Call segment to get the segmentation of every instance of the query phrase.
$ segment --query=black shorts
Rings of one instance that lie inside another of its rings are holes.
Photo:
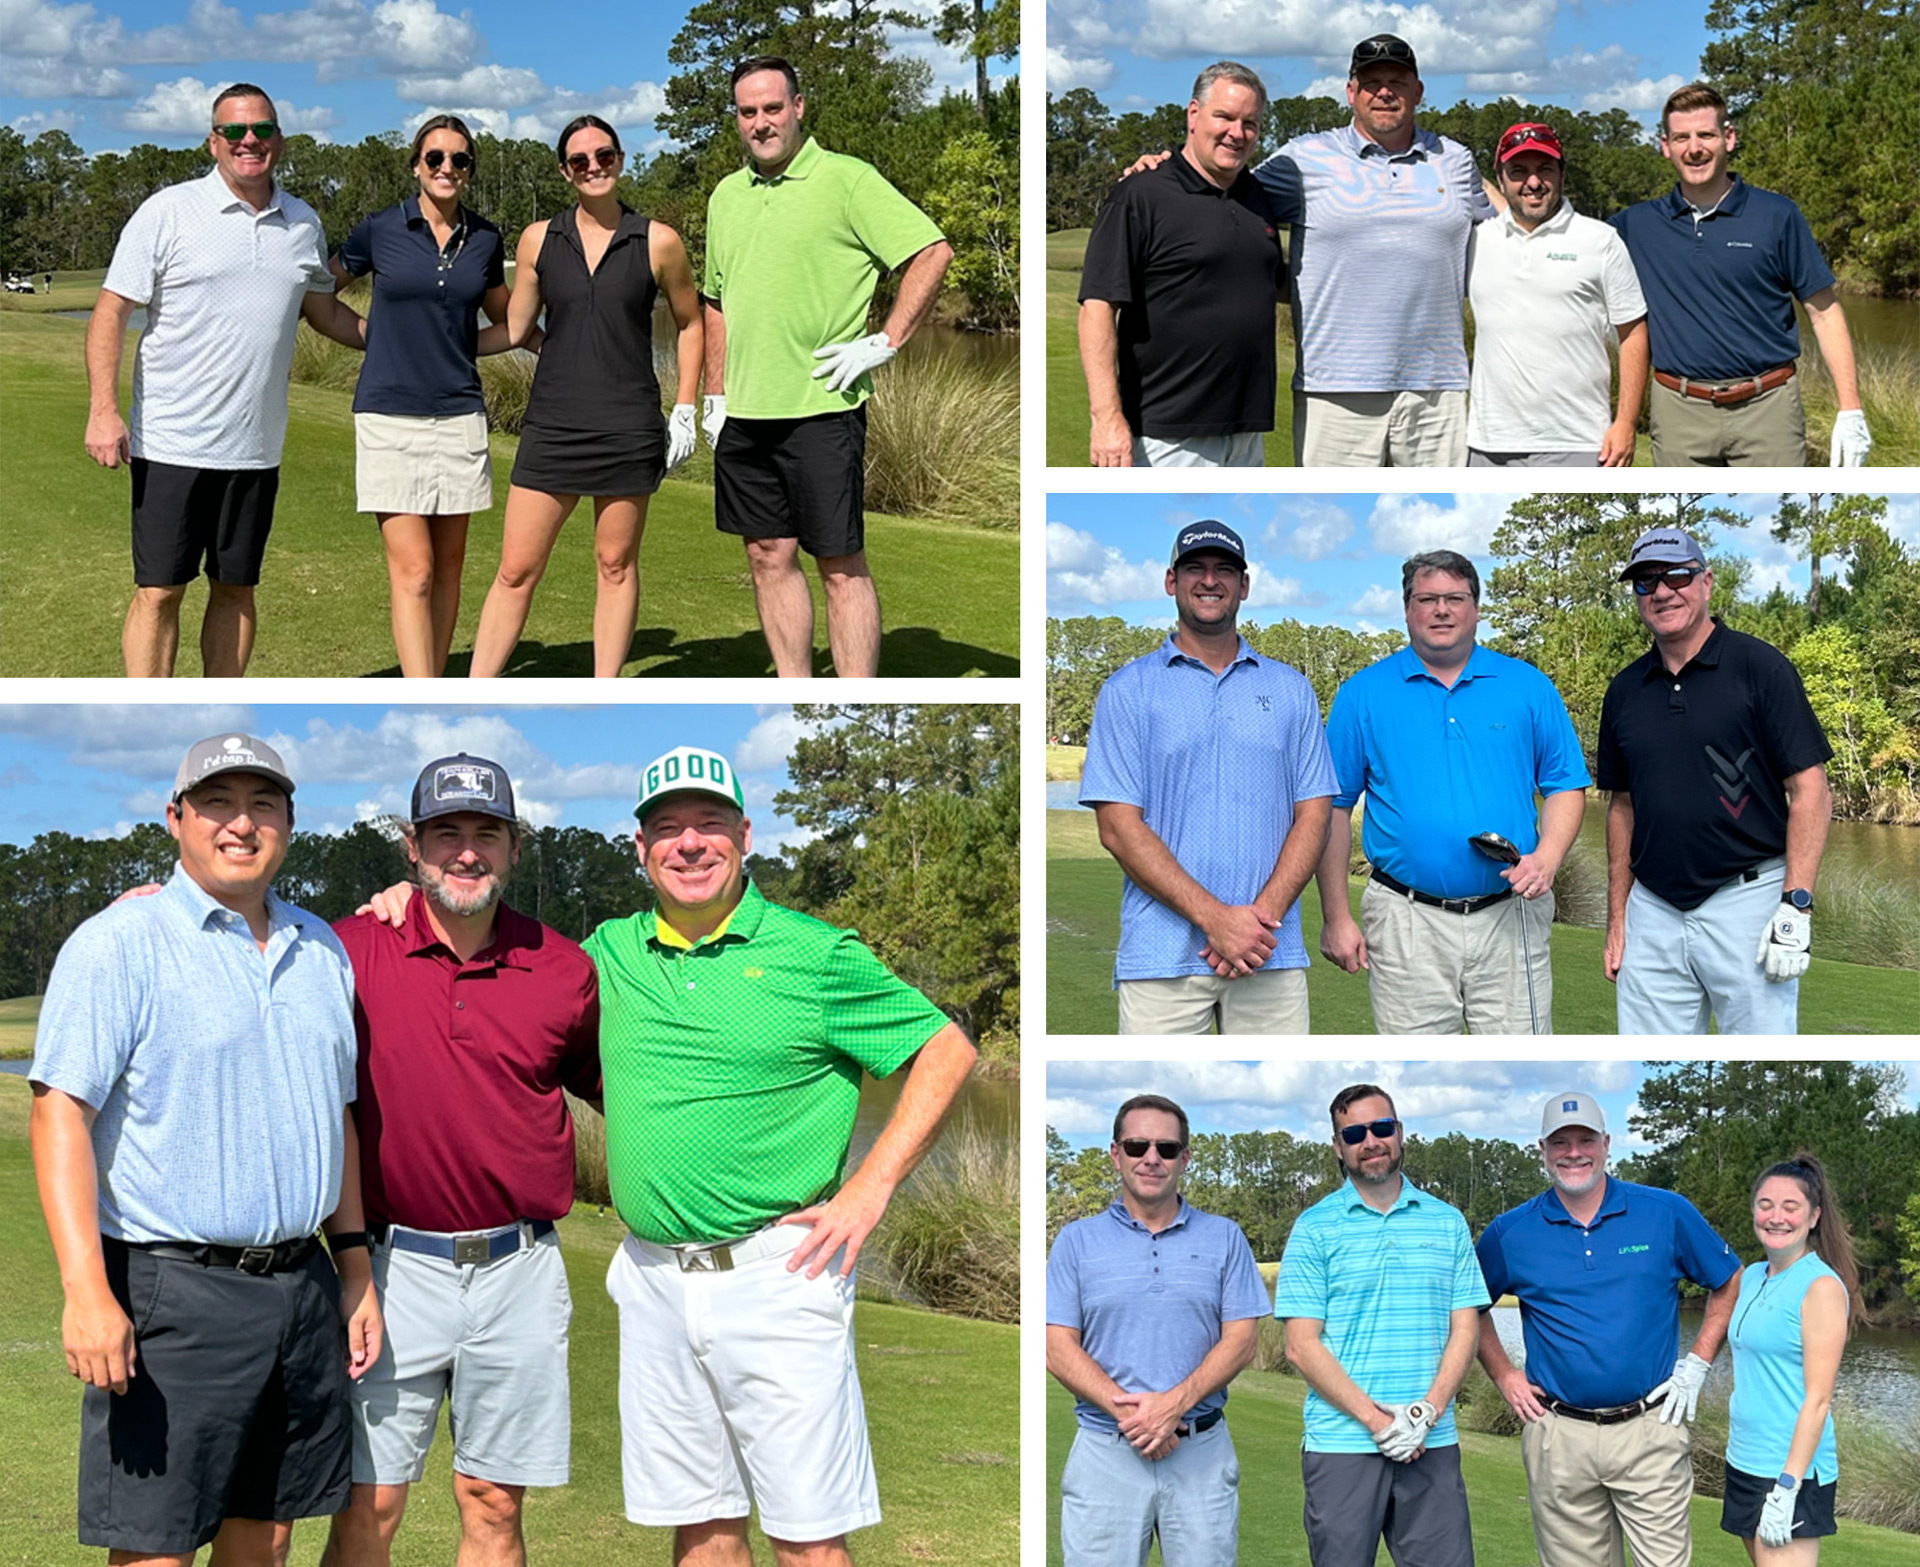
[[[236,586],[256,586],[273,516],[279,478],[279,468],[247,470],[202,469],[161,463],[132,458],[132,549],[135,583],[141,587],[169,587],[189,584],[200,575],[203,561],[209,580]]]
[[[136,1371],[122,1396],[89,1386],[83,1394],[78,1519],[80,1543],[149,1554],[189,1553],[212,1540],[227,1517],[284,1521],[339,1512],[348,1504],[351,1467],[345,1328],[340,1315],[338,1279],[323,1247],[293,1270],[260,1276],[154,1256],[111,1239],[103,1239],[108,1281],[136,1330]]]
[[[1743,1538],[1755,1538],[1764,1505],[1776,1482],[1773,1477],[1761,1478],[1730,1467],[1726,1467],[1721,1525],[1722,1531]],[[1795,1500],[1793,1537],[1797,1540],[1837,1535],[1834,1508],[1836,1482],[1816,1483],[1804,1477]]]
[[[796,419],[740,419],[728,416],[715,453],[715,512],[718,531],[750,539],[795,538],[809,555],[831,558],[855,555],[864,548],[864,459],[867,411],[864,404],[846,412]]]

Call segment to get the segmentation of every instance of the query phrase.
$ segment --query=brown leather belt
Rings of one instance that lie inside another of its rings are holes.
[[[1731,381],[1698,381],[1655,370],[1653,376],[1657,383],[1682,395],[1710,402],[1717,406],[1737,405],[1786,384],[1796,373],[1796,364],[1789,363],[1764,372],[1755,377]]]

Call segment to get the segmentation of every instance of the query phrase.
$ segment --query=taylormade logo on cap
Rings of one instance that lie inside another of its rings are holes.
[[[713,751],[683,745],[654,760],[643,770],[635,816],[640,818],[656,800],[668,794],[687,792],[707,793],[727,801],[744,812],[744,798],[738,779],[724,758]]]
[[[1238,534],[1218,521],[1209,519],[1188,526],[1178,531],[1169,560],[1169,566],[1177,565],[1185,556],[1204,550],[1214,549],[1232,556],[1245,569],[1246,557],[1244,546]]]

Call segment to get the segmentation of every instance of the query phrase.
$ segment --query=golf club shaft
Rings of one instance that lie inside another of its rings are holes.
[[[1534,980],[1532,972],[1528,931],[1528,917],[1527,900],[1522,896],[1518,912],[1521,924],[1522,941],[1529,1009],[1531,1034],[1537,1036],[1539,1032]]]

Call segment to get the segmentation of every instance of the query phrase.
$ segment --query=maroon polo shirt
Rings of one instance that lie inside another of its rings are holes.
[[[464,964],[437,938],[426,919],[424,898],[416,893],[398,931],[369,915],[352,915],[333,926],[350,956],[354,975],[359,1097],[354,1107],[361,1152],[362,1196],[369,1223],[392,1222],[430,1231],[465,1232],[566,1215],[574,1192],[574,1134],[561,1089],[587,1099],[600,1097],[597,978],[591,961],[576,942],[501,904],[492,943]]]

